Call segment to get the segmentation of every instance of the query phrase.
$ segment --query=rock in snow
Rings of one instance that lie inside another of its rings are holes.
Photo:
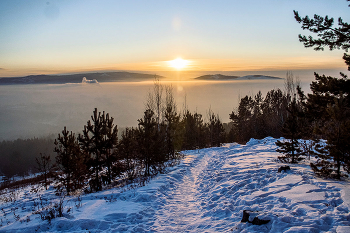
[[[279,173],[283,171],[285,172],[289,170],[290,170],[290,166],[284,165],[286,166],[281,166],[278,170]]]
[[[267,138],[260,140],[251,140],[245,145],[227,144],[219,148],[211,148],[183,152],[187,155],[178,165],[169,169],[168,173],[159,175],[144,186],[131,189],[127,187],[112,189],[86,195],[66,197],[64,201],[64,217],[52,219],[50,224],[34,212],[42,205],[59,202],[59,197],[55,196],[53,187],[46,191],[42,189],[36,193],[29,187],[2,194],[0,198],[0,232],[260,232],[349,232],[350,220],[350,190],[348,181],[325,180],[315,177],[307,164],[293,164],[293,171],[278,173],[277,171],[281,164],[275,161],[279,153],[275,152],[276,139]],[[262,220],[270,220],[267,224],[257,225],[241,221],[243,210],[249,210],[254,214],[247,219],[253,223],[255,216]]]
[[[241,222],[245,222],[252,223],[254,225],[261,225],[269,223],[272,220],[268,219],[264,219],[263,220],[264,216],[259,216],[259,212],[256,212],[247,210],[243,210],[243,216]]]

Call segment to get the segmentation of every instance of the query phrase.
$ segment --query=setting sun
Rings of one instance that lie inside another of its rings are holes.
[[[190,62],[187,60],[185,60],[181,58],[177,58],[177,59],[172,60],[168,62],[169,66],[174,68],[178,70],[184,69],[188,64]]]

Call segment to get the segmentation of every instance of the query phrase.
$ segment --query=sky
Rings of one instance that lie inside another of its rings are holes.
[[[170,71],[176,68],[169,66],[169,61],[180,57],[188,61],[188,65],[182,69],[205,71],[274,70],[312,69],[321,67],[326,69],[345,68],[342,58],[343,50],[317,52],[310,48],[306,49],[298,40],[298,34],[307,34],[294,19],[293,10],[297,10],[301,16],[316,14],[338,18],[342,17],[346,23],[350,21],[350,8],[345,0],[219,0],[212,1],[204,0],[142,0],[102,0],[96,1],[84,0],[0,0],[0,77],[5,77],[35,74],[47,74],[107,70]]]

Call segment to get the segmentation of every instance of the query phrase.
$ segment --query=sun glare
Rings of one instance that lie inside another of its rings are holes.
[[[181,58],[177,58],[177,59],[172,60],[168,62],[170,67],[172,67],[178,70],[182,70],[183,69],[188,65],[189,61],[187,60],[185,60]]]

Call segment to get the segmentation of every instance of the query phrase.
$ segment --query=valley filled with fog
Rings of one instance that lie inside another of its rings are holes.
[[[84,84],[72,84],[52,85],[48,84],[28,85],[6,85],[0,86],[0,106],[1,110],[0,117],[0,140],[10,140],[18,138],[39,137],[59,133],[65,125],[69,131],[80,132],[90,117],[94,108],[110,113],[118,127],[137,126],[137,119],[142,117],[148,93],[153,89],[153,82],[114,82],[112,83]],[[218,82],[208,81],[162,82],[165,85],[172,85],[179,112],[183,110],[186,101],[188,110],[200,112],[205,118],[209,108],[220,116],[223,122],[229,122],[229,114],[238,106],[239,98],[249,94],[255,95],[260,89],[264,96],[270,90],[276,88],[284,89],[284,79],[278,80],[256,80],[222,81]],[[308,83],[302,83],[304,89],[308,89]]]

